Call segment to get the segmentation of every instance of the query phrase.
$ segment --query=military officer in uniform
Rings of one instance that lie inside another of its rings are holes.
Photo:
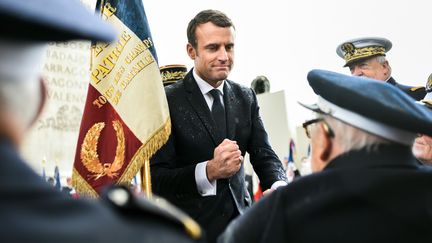
[[[421,86],[415,87],[399,84],[391,75],[392,69],[386,57],[386,53],[391,49],[392,44],[388,39],[379,37],[367,37],[363,38],[359,38],[346,41],[342,43],[337,47],[336,51],[339,56],[345,60],[345,64],[344,67],[349,67],[352,75],[357,76],[363,76],[374,79],[384,81],[399,88],[418,101],[422,99],[425,95],[425,88]]]
[[[99,202],[80,199],[75,200],[52,188],[23,161],[18,151],[27,131],[37,118],[44,104],[45,90],[40,75],[47,42],[83,39],[98,41],[112,41],[115,37],[114,30],[75,0],[0,0],[0,20],[2,27],[0,34],[0,193],[0,242],[104,242],[193,242],[193,238],[200,239],[200,228],[193,220],[175,208],[161,201],[156,204],[148,199],[134,197],[126,188],[116,187],[107,191]]]
[[[318,102],[313,105],[303,105],[314,112],[315,117],[302,125],[311,141],[311,162],[313,174],[302,177],[262,199],[240,217],[233,221],[219,239],[220,242],[362,242],[431,242],[432,207],[431,200],[432,171],[430,167],[419,164],[411,153],[411,147],[417,133],[432,135],[432,113],[425,107],[415,102],[402,91],[393,86],[367,78],[354,77],[323,70],[313,70],[308,75],[309,84],[318,96]]]

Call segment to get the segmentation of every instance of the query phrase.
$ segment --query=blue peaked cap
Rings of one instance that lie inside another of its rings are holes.
[[[116,33],[113,28],[103,21],[100,17],[95,15],[90,9],[86,9],[83,4],[76,0],[0,0],[0,20],[1,26],[0,39],[27,41],[63,41],[79,39],[87,39],[97,41],[111,41],[115,39]]]
[[[428,109],[421,105],[416,103],[417,102],[399,89],[387,83],[363,77],[351,76],[324,70],[313,70],[308,73],[307,77],[309,84],[317,95],[332,104],[343,109],[365,118],[382,125],[390,127],[390,131],[394,128],[403,132],[408,132],[415,135],[419,133],[423,134],[432,135],[432,113]],[[332,110],[324,110],[315,105],[305,107],[318,112],[325,113],[332,116]],[[343,121],[352,120],[352,117],[347,119],[336,117]],[[363,123],[353,125],[362,129]],[[375,127],[376,130],[380,131]]]

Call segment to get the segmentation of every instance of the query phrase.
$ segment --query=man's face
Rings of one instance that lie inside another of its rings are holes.
[[[358,61],[351,64],[349,66],[350,71],[353,76],[363,76],[374,79],[378,80],[385,81],[388,79],[390,70],[387,60],[383,64],[378,61],[376,57],[374,57],[367,59]]]
[[[187,48],[189,56],[194,60],[195,66],[195,70],[199,76],[213,86],[216,86],[217,82],[221,81],[227,78],[233,66],[234,60],[234,29],[231,27],[219,27],[210,22],[197,26],[196,33],[197,46],[195,49],[189,42]]]
[[[415,157],[421,161],[426,164],[432,165],[432,137],[426,135],[422,135],[418,137],[417,137],[412,148],[412,151]]]

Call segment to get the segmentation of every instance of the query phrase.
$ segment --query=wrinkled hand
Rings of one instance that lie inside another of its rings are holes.
[[[241,168],[241,164],[243,160],[243,157],[239,148],[236,141],[233,141],[228,139],[224,139],[222,143],[217,146],[214,151],[214,155],[212,159],[208,161],[206,169],[207,173],[207,177],[209,181],[217,180],[218,179],[231,177],[233,175]]]

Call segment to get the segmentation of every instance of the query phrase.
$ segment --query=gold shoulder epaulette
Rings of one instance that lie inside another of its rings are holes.
[[[418,90],[419,89],[425,88],[423,86],[419,86],[417,87],[411,87],[410,90],[411,91],[413,92]]]
[[[201,228],[197,222],[185,213],[178,209],[166,200],[164,198],[158,197],[153,194],[151,199],[149,199],[149,201],[154,203],[157,207],[161,208],[161,210],[165,211],[168,215],[182,223],[183,226],[186,232],[194,239],[198,239],[202,237],[202,232]]]
[[[156,216],[164,218],[174,223],[179,226],[183,226],[186,232],[191,238],[196,239],[200,239],[202,236],[202,232],[201,228],[198,223],[186,214],[164,199],[153,194],[150,198],[144,196],[142,197],[134,196],[126,187],[122,186],[117,186],[110,189],[106,194],[107,199],[115,205],[119,207],[129,207],[136,208],[142,212],[149,213]]]

